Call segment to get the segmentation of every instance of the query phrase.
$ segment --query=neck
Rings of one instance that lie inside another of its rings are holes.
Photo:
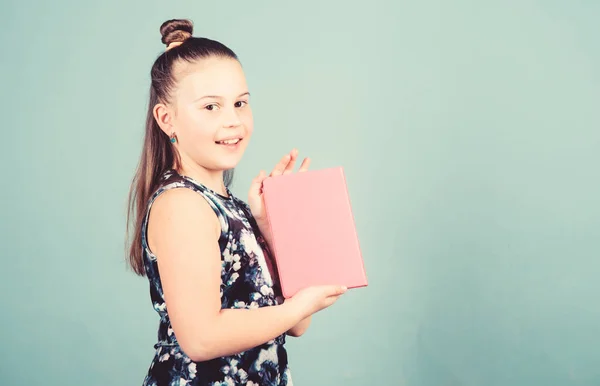
[[[183,175],[187,176],[201,183],[210,189],[222,195],[227,196],[228,194],[223,179],[224,170],[210,170],[194,163],[184,162],[182,159],[182,164],[180,170],[177,171]]]

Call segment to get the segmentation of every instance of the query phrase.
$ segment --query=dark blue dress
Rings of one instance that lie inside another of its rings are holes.
[[[190,178],[169,169],[164,175],[160,186],[150,199],[142,229],[142,240],[145,268],[150,285],[150,293],[153,306],[160,316],[156,352],[144,381],[143,386],[209,386],[241,385],[252,386],[291,386],[292,382],[285,347],[285,334],[262,345],[238,354],[202,362],[193,362],[182,350],[172,329],[163,294],[156,258],[149,249],[146,234],[148,216],[152,204],[159,195],[168,189],[181,188],[191,189],[206,199],[219,219],[222,230],[219,240],[222,264],[221,275],[221,308],[243,308],[250,309],[281,304],[283,300],[276,275],[276,270],[271,267],[271,259],[268,248],[247,205],[227,191],[229,197],[222,196]]]

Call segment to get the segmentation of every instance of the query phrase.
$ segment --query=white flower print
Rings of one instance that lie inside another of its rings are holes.
[[[234,303],[234,307],[237,308],[244,308],[246,307],[246,303],[244,301],[236,300]]]
[[[227,214],[234,218],[235,220],[244,222],[243,221],[245,220],[244,216],[244,212],[236,208],[237,209],[231,209],[227,208],[226,213]]]
[[[264,362],[269,361],[276,363],[277,363],[277,347],[276,345],[272,345],[267,349],[261,349],[261,350],[257,359],[254,364],[255,369],[258,370],[261,368]]]
[[[237,374],[240,381],[243,383],[247,381],[248,375],[243,369],[238,369],[238,374]]]
[[[283,340],[276,338],[258,346],[233,355],[225,356],[212,363],[195,362],[185,353],[179,345],[169,317],[156,258],[148,248],[146,238],[141,239],[144,250],[144,262],[151,289],[152,308],[160,313],[159,346],[144,382],[146,386],[157,385],[159,380],[167,386],[191,386],[201,380],[213,386],[235,386],[239,385],[256,386],[267,385],[292,386]],[[190,188],[204,197],[214,210],[222,227],[219,242],[221,249],[220,289],[222,309],[256,309],[283,302],[278,287],[274,286],[277,281],[276,266],[271,267],[269,251],[265,247],[263,238],[254,226],[251,210],[242,201],[234,197],[229,199],[213,194],[200,184],[190,180],[180,179],[174,170],[164,178],[169,187],[179,187]],[[164,184],[152,199],[165,190]]]
[[[239,277],[239,273],[235,272],[231,275],[231,276],[227,283],[228,285],[232,285]]]
[[[262,250],[258,244],[255,237],[248,230],[244,229],[240,233],[240,241],[246,251],[248,251],[248,254],[252,254],[255,256],[259,266],[264,276],[266,282],[269,286],[273,285],[272,279]]]
[[[196,376],[197,369],[196,367],[196,363],[193,362],[189,364],[188,369],[190,376],[191,379],[194,379]]]
[[[223,383],[221,384],[224,386],[236,386],[234,379],[228,376],[226,376]]]
[[[251,234],[248,230],[244,229],[240,232],[240,241],[246,251],[250,254],[256,254],[260,252],[261,250],[253,234]]]
[[[223,366],[220,370],[224,373],[222,374],[227,374],[231,375],[237,373],[237,364],[240,362],[236,359],[231,359],[228,365]]]
[[[269,295],[273,295],[274,293],[273,289],[267,286],[268,285],[263,285],[260,289],[260,291],[263,295],[267,296]]]
[[[228,248],[224,250],[222,258],[225,263],[229,263],[233,261],[233,257],[230,252],[230,249]]]
[[[236,359],[231,359],[228,365],[222,366],[221,371],[225,376],[224,382],[228,385],[236,385],[240,383],[238,382],[245,383],[248,376],[246,372],[242,369],[238,369],[239,361]],[[228,383],[232,381],[234,383]]]

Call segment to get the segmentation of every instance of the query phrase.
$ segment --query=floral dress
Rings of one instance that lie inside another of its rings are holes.
[[[182,350],[173,331],[164,298],[156,259],[148,245],[146,228],[151,205],[160,194],[169,189],[188,188],[204,197],[217,215],[222,230],[219,240],[222,266],[220,291],[222,308],[251,309],[281,304],[283,300],[267,245],[256,224],[247,204],[235,197],[227,189],[228,197],[219,194],[189,177],[180,175],[172,169],[163,174],[160,186],[150,199],[142,229],[142,244],[144,251],[144,265],[150,285],[150,295],[153,306],[160,316],[155,355],[143,383],[144,386],[226,386],[242,385],[251,386],[292,386],[292,380],[288,365],[287,353],[284,347],[285,334],[261,345],[238,354],[195,363]]]

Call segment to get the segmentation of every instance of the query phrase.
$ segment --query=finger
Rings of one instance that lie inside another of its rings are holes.
[[[294,148],[290,154],[290,160],[285,168],[283,172],[284,175],[292,173],[298,155],[298,151],[295,149]]]
[[[299,169],[299,172],[303,172],[307,171],[310,165],[311,160],[308,157],[304,159]]]
[[[262,184],[263,182],[266,178],[267,177],[265,172],[261,170],[259,174],[252,180],[250,188],[251,193],[253,193],[257,194],[261,192]]]
[[[275,167],[271,173],[271,176],[277,176],[282,175],[291,158],[290,154],[286,154],[279,162]]]

